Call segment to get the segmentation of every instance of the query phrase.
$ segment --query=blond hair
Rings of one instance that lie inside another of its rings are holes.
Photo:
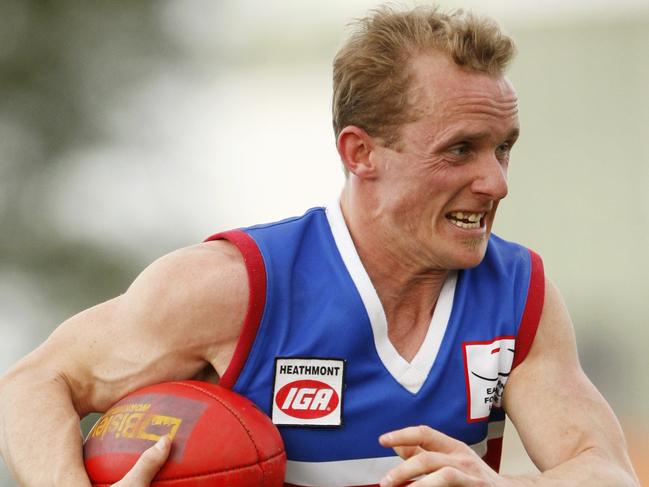
[[[469,69],[492,74],[503,74],[515,53],[514,41],[503,33],[495,21],[459,10],[447,14],[440,12],[437,7],[419,7],[409,11],[398,11],[391,7],[385,6],[372,11],[370,15],[355,22],[355,28],[350,37],[336,55],[333,65],[333,125],[336,138],[345,126],[354,125],[364,129],[368,134],[381,138],[386,145],[391,145],[398,141],[399,135],[398,130],[399,126],[416,118],[409,95],[409,89],[412,75],[408,62],[414,55],[434,51],[444,53],[458,65]]]

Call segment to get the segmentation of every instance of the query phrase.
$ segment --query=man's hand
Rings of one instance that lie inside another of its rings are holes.
[[[171,441],[168,436],[163,436],[156,444],[148,449],[144,452],[130,471],[125,475],[123,479],[113,485],[113,487],[148,487],[155,476],[167,459],[170,451]]]
[[[470,487],[494,487],[507,485],[507,480],[500,476],[492,469],[466,444],[426,426],[416,426],[387,433],[378,438],[383,447],[392,447],[405,461],[387,473],[380,483],[381,487],[390,487],[402,485],[413,478],[422,477],[412,484],[412,487]]]

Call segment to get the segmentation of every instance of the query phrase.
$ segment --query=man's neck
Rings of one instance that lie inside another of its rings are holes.
[[[389,238],[385,237],[390,233],[382,228],[363,204],[351,196],[348,191],[344,190],[340,200],[342,213],[357,252],[382,304],[388,323],[388,332],[391,342],[403,357],[409,360],[415,355],[425,336],[440,293],[449,272],[423,268],[420,264],[412,262],[397,248],[391,247]]]

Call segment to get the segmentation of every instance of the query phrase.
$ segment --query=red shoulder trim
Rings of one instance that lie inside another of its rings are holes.
[[[516,349],[512,366],[512,370],[524,360],[530,350],[535,337],[544,303],[545,291],[545,279],[542,258],[531,250],[529,250],[531,261],[531,274],[526,303],[517,336],[515,349]]]
[[[248,357],[259,328],[266,300],[266,273],[263,257],[255,241],[248,234],[241,230],[232,230],[212,235],[204,241],[210,241],[222,239],[227,240],[236,246],[242,254],[247,271],[249,286],[249,295],[248,306],[242,329],[231,362],[218,383],[225,388],[232,389]]]

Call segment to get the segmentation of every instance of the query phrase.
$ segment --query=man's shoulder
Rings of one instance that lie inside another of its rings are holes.
[[[484,257],[481,263],[476,267],[470,270],[471,274],[480,277],[490,280],[501,279],[508,282],[527,282],[533,270],[536,274],[543,275],[543,269],[542,261],[539,255],[526,246],[519,243],[506,240],[496,235],[492,234],[489,239],[489,243]]]
[[[194,245],[178,249],[158,259],[147,267],[132,284],[127,294],[135,295],[140,299],[156,302],[158,306],[179,308],[191,312],[217,308],[224,305],[239,307],[238,302],[242,304],[247,301],[248,283],[243,257],[235,246],[223,239]]]
[[[234,244],[243,255],[247,266],[250,260],[255,260],[255,254],[259,251],[263,254],[268,252],[284,254],[290,253],[291,249],[304,246],[306,241],[314,239],[318,240],[330,233],[327,211],[326,207],[315,207],[308,210],[303,214],[267,223],[258,224],[217,233],[207,238],[206,242],[226,240]]]
[[[504,238],[496,234],[492,233],[489,238],[489,246],[499,250],[501,249],[505,251],[517,251],[521,249],[529,249],[523,244],[510,240]]]
[[[168,280],[183,280],[190,284],[198,279],[209,279],[216,276],[223,277],[225,273],[234,279],[240,275],[245,276],[245,267],[240,253],[235,246],[226,240],[214,240],[204,242],[186,247],[180,248],[156,260],[149,268],[162,278]]]
[[[485,258],[486,261],[493,259],[504,260],[509,262],[521,260],[529,260],[532,250],[523,244],[505,239],[497,235],[492,233],[489,238],[489,242]]]
[[[261,231],[265,230],[269,231],[278,230],[288,227],[294,227],[306,224],[310,222],[322,219],[326,219],[326,207],[322,206],[314,207],[307,210],[302,214],[297,216],[293,216],[270,222],[253,225],[242,229],[246,231]]]

